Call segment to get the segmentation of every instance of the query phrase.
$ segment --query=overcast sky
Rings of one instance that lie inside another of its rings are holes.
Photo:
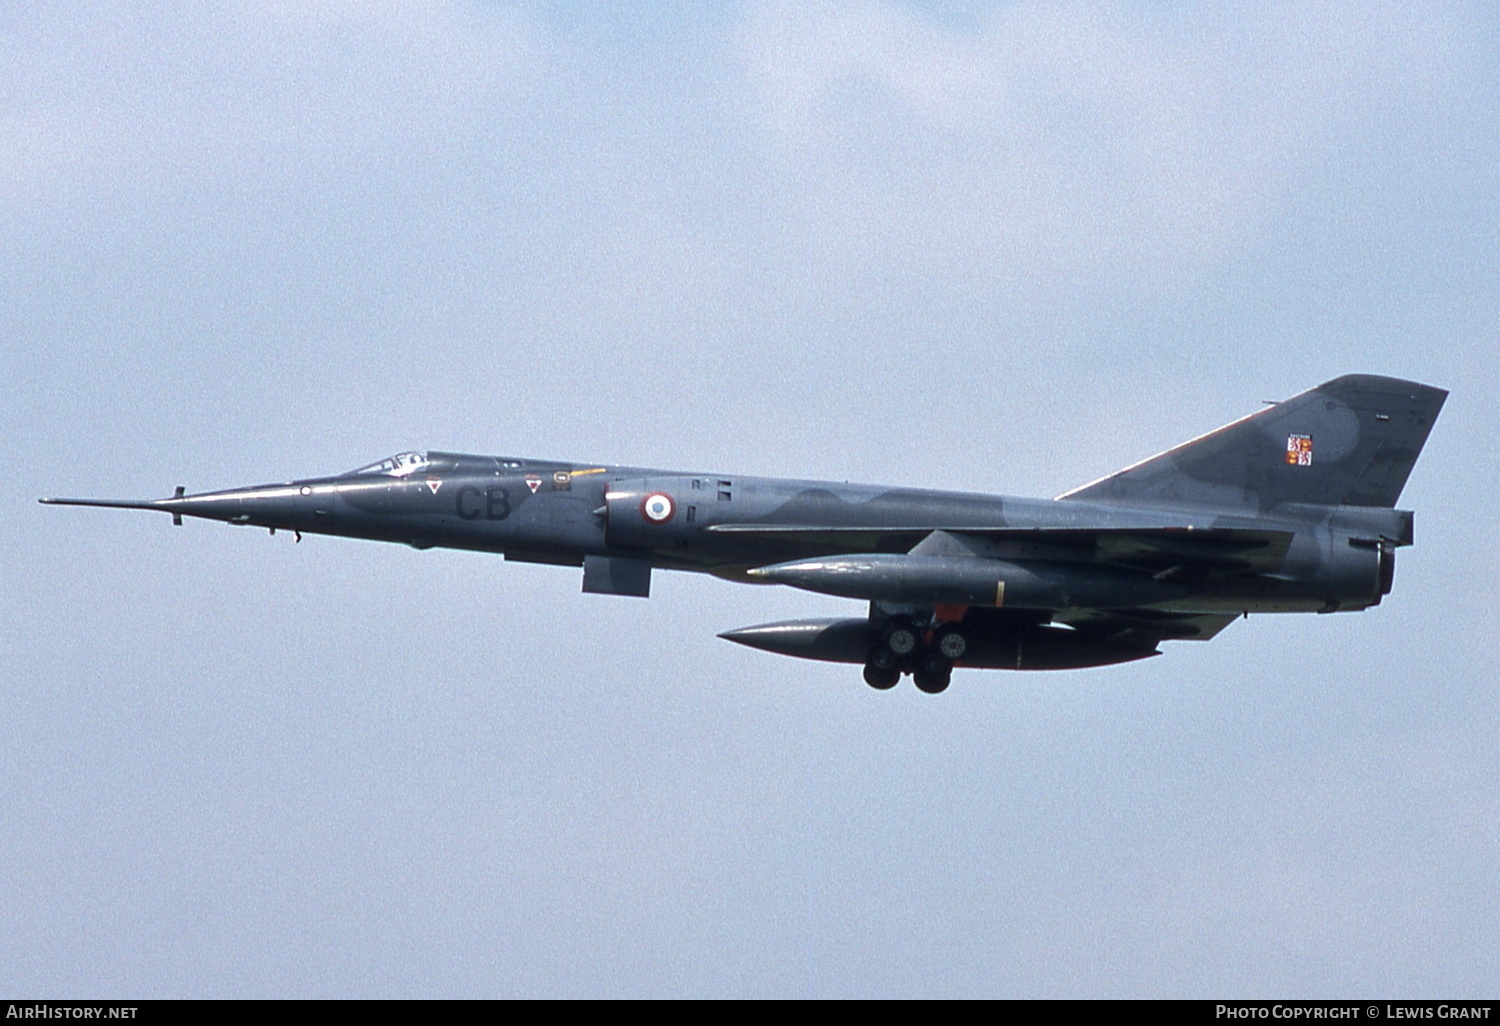
[[[7,4],[0,22],[0,435],[11,458],[0,537],[0,992],[18,996],[1494,996],[1500,952],[1500,550],[1495,539],[1500,495],[1500,18],[1492,4],[785,3],[263,2]],[[658,573],[650,600],[579,594],[579,572],[471,554],[251,531],[136,513],[37,506],[39,495],[146,497],[338,472],[407,448],[429,448],[1050,496],[1344,372],[1407,376],[1454,392],[1401,502],[1417,512],[1416,547],[1401,551],[1394,595],[1365,614],[1256,617],[1140,664],[1055,674],[959,671],[946,695],[871,691],[854,667],[802,663],[717,641],[717,631],[792,616],[857,615],[857,602]]]

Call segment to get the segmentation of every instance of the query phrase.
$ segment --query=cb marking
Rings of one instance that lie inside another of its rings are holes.
[[[472,485],[465,485],[456,490],[455,497],[455,507],[457,515],[464,520],[474,520],[483,516],[486,520],[495,521],[504,520],[510,515],[510,509],[507,493],[502,486],[490,486],[482,490]]]

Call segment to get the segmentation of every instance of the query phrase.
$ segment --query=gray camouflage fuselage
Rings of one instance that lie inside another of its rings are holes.
[[[347,474],[147,501],[53,500],[49,502],[148,509],[254,527],[499,553],[507,559],[584,567],[584,591],[646,596],[652,568],[706,572],[733,580],[782,584],[871,602],[869,616],[857,620],[799,621],[728,632],[731,640],[798,656],[867,663],[867,679],[882,688],[904,669],[928,690],[942,690],[952,664],[1047,668],[1116,662],[1153,655],[1160,640],[1210,637],[1236,616],[1249,613],[1364,609],[1378,603],[1392,585],[1394,548],[1412,543],[1412,514],[1392,508],[1447,393],[1394,378],[1343,377],[1116,474],[1051,500],[439,452],[407,453]],[[893,623],[918,634],[917,646],[884,667]],[[921,656],[940,642],[950,658]]]

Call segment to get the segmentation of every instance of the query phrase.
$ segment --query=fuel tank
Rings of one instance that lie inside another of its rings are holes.
[[[1027,626],[1010,629],[990,628],[965,632],[969,648],[956,665],[963,667],[1025,670],[1043,670],[1085,668],[1133,661],[1157,655],[1158,651],[1115,644],[1063,628],[1047,626]],[[757,649],[801,658],[844,663],[863,663],[882,640],[882,632],[866,618],[792,620],[747,627],[721,633],[719,637]]]
[[[871,553],[822,557],[774,564],[749,571],[749,577],[830,595],[895,603],[928,603],[1044,610],[1075,608],[1105,609],[1144,606],[1176,599],[1188,594],[1187,587],[1143,574],[1098,565],[1049,562],[1013,562],[1001,559]]]

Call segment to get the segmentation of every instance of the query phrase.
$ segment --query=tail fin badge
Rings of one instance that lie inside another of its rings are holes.
[[[1313,444],[1312,436],[1305,434],[1288,434],[1285,457],[1285,464],[1299,466],[1312,466]]]

